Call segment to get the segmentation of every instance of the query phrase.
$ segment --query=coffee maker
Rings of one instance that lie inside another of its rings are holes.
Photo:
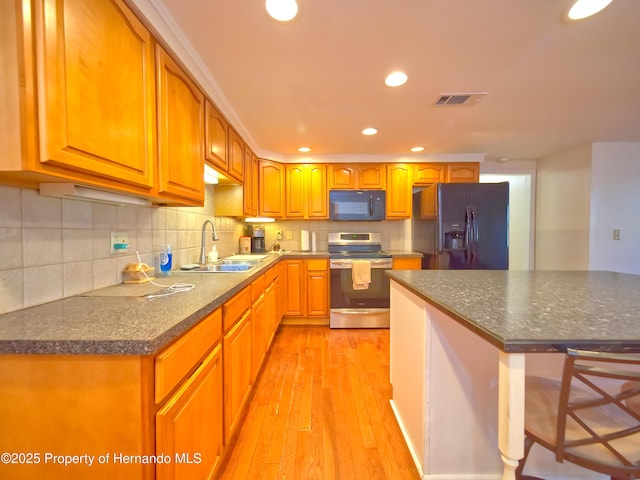
[[[251,245],[251,253],[266,253],[265,236],[265,231],[264,226],[256,225],[252,226]]]

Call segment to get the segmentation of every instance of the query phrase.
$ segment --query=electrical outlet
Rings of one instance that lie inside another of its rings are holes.
[[[292,231],[286,231],[286,239],[288,240],[292,240],[293,238],[293,236]]]
[[[620,240],[621,231],[618,229],[614,229],[613,232],[613,240]]]
[[[276,240],[282,240],[283,236],[282,235],[282,231],[280,230],[279,229],[276,233]]]
[[[124,253],[128,252],[129,243],[128,240],[128,232],[111,232],[111,253]]]

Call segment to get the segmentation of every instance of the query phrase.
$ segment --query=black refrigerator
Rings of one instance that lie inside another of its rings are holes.
[[[434,184],[413,194],[412,234],[413,240],[413,250],[423,254],[422,269],[479,269],[502,270],[508,269],[508,220],[509,186],[508,182],[495,183]]]

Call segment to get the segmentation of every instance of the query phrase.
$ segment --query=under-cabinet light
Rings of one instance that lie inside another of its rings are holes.
[[[39,187],[39,195],[44,196],[62,198],[66,198],[127,206],[148,206],[151,204],[150,200],[145,198],[103,190],[77,185],[70,183],[41,183]]]

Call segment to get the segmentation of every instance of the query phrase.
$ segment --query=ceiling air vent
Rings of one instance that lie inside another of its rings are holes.
[[[462,105],[465,106],[470,106],[476,104],[483,96],[487,95],[487,92],[478,92],[476,93],[458,93],[442,94],[438,97],[434,103],[435,106]]]

